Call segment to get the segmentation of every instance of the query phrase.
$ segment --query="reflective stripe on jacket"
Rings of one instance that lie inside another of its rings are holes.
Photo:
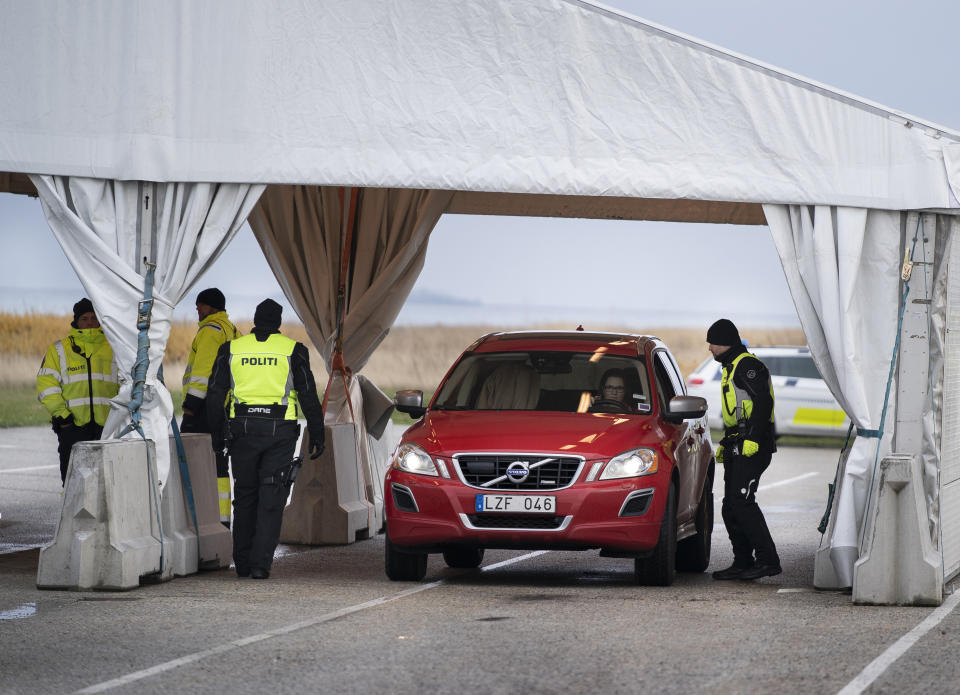
[[[202,399],[206,398],[210,375],[219,347],[224,343],[239,337],[240,333],[224,311],[219,311],[209,315],[199,322],[198,329],[192,344],[182,381],[184,396],[192,396]]]
[[[753,402],[750,393],[734,384],[734,377],[738,364],[747,356],[758,359],[749,352],[743,352],[733,359],[730,363],[723,366],[721,382],[721,403],[722,419],[726,429],[736,428],[739,423],[749,421],[753,411]],[[772,382],[768,375],[768,383],[772,401],[774,397]],[[770,422],[774,423],[774,412],[771,404]]]
[[[48,349],[37,376],[37,391],[38,399],[54,419],[66,419],[72,416],[75,424],[81,426],[91,422],[91,417],[99,425],[103,426],[110,410],[110,399],[118,394],[118,380],[112,350],[101,328],[72,329],[68,337],[52,344]]]
[[[297,392],[294,387],[290,359],[297,342],[278,333],[274,333],[261,342],[252,334],[233,340],[229,343],[230,359],[230,376],[229,417],[236,417],[236,404],[249,406],[272,405],[286,406],[282,417],[286,420],[297,420],[299,413]]]

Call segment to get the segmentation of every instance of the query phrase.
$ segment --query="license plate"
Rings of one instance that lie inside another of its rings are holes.
[[[475,500],[475,511],[481,512],[532,513],[545,513],[550,514],[556,512],[556,496],[536,495],[477,494]]]

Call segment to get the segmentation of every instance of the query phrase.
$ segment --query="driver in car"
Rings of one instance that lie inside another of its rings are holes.
[[[616,368],[611,368],[604,372],[600,382],[600,394],[598,398],[594,400],[591,409],[595,410],[599,407],[603,407],[605,402],[609,405],[619,404],[625,411],[632,411],[633,409],[627,397],[627,382],[623,370]]]

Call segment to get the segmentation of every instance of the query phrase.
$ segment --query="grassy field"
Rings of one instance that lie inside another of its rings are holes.
[[[478,337],[502,328],[488,326],[400,326],[393,329],[361,372],[390,395],[400,388],[419,388],[431,394],[457,356]],[[4,367],[0,371],[0,427],[45,424],[48,420],[46,412],[35,398],[35,376],[47,347],[68,333],[70,317],[45,314],[0,314],[0,358]],[[607,330],[657,335],[671,347],[683,374],[689,374],[706,356],[705,329],[673,328],[644,329],[619,326],[586,326],[590,330]],[[182,399],[179,387],[196,326],[194,322],[181,321],[173,324],[164,362],[165,382],[174,390],[174,402],[178,409]],[[806,340],[799,329],[760,330],[746,328],[740,334],[753,345],[804,345]],[[311,348],[311,363],[319,389],[323,389],[328,379],[318,353]],[[309,345],[305,331],[300,324],[284,324],[283,333]],[[250,322],[239,322],[241,332],[248,332],[252,327]],[[397,422],[408,423],[406,416],[398,415]],[[537,328],[570,328],[545,325]]]

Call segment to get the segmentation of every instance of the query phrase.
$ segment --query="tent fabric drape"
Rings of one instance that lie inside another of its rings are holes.
[[[352,373],[359,372],[389,331],[422,269],[430,234],[453,195],[449,191],[365,188],[358,191],[356,216],[348,275],[345,279],[346,301],[342,341],[344,363]],[[331,371],[337,336],[337,293],[340,283],[341,265],[351,190],[331,187],[271,185],[263,195],[248,220],[268,262],[286,296],[304,324],[307,333]],[[348,381],[356,422],[361,465],[366,465],[369,484],[371,459],[362,412],[363,397],[356,377],[351,374]],[[328,424],[349,422],[351,418],[339,376],[333,381],[325,419]]]
[[[126,409],[133,385],[131,373],[136,358],[138,337],[137,320],[138,303],[143,297],[146,268],[142,263],[141,196],[151,196],[145,207],[153,232],[148,248],[156,264],[153,293],[154,302],[149,333],[150,343],[148,368],[141,411],[144,434],[156,442],[157,464],[161,482],[165,481],[168,464],[168,427],[174,411],[170,394],[157,377],[169,335],[173,309],[212,264],[237,232],[263,190],[263,186],[242,184],[184,183],[146,183],[57,176],[30,176],[37,190],[46,218],[93,305],[118,363],[120,389],[104,429],[103,438],[115,436],[131,421]],[[126,438],[140,436],[132,432]]]
[[[879,430],[898,321],[901,228],[899,212],[840,207],[764,205],[764,210],[811,353],[828,387],[856,426],[862,430]],[[890,451],[894,420],[896,388],[892,384],[882,440],[858,435],[854,442],[838,479],[831,523],[823,550],[817,556],[817,563],[830,561],[839,588],[853,586],[853,566],[859,556],[859,541],[875,463]]]

